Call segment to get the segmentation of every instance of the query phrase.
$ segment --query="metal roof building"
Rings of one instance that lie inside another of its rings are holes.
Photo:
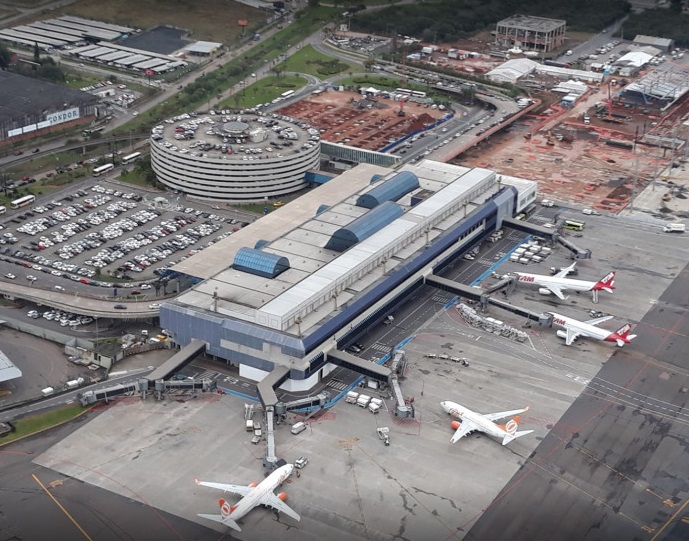
[[[674,40],[667,38],[662,38],[644,35],[638,35],[634,38],[633,43],[637,45],[648,45],[659,49],[663,52],[667,52],[671,51],[674,47]]]
[[[651,105],[655,105],[665,110],[686,94],[689,89],[689,68],[666,63],[661,65],[635,81],[627,85],[620,91],[619,96],[624,100]]]
[[[170,269],[174,271],[207,278],[160,308],[160,324],[171,332],[176,344],[185,345],[195,339],[206,341],[208,353],[239,366],[241,375],[259,380],[276,367],[289,367],[291,379],[282,386],[293,390],[307,390],[331,369],[324,357],[330,349],[341,347],[351,335],[382,320],[393,305],[423,282],[424,276],[451,263],[484,236],[501,226],[503,217],[512,217],[520,206],[535,199],[536,183],[522,180],[517,187],[499,179],[495,172],[485,169],[464,167],[425,160],[404,168],[405,175],[376,166],[359,165]],[[368,210],[356,204],[360,196],[369,189],[370,178],[378,173],[387,178],[417,179],[418,189],[397,191],[398,198]],[[256,255],[246,248],[259,245],[260,252],[289,260],[289,267],[273,277],[258,276],[227,265],[240,253]],[[345,229],[349,232],[350,245],[343,252],[333,249],[332,238]],[[424,200],[413,197],[423,191]]]
[[[2,351],[0,351],[0,382],[2,382],[17,378],[22,376],[22,373],[20,369],[16,367]]]
[[[530,59],[524,58],[513,59],[506,62],[486,73],[486,77],[493,81],[515,83],[521,78],[533,72],[538,64]]]

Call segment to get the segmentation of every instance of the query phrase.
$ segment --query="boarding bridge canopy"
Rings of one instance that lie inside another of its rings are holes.
[[[384,382],[389,382],[391,372],[389,368],[380,366],[370,361],[362,359],[338,350],[327,352],[327,361],[361,374],[369,378]]]
[[[206,344],[204,341],[196,340],[192,340],[189,344],[181,349],[174,355],[151,373],[147,378],[151,381],[162,380],[167,379],[182,368],[188,364],[201,353],[205,352]]]

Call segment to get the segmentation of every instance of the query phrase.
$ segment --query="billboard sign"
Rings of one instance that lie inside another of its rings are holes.
[[[50,125],[54,125],[74,120],[80,118],[79,109],[78,107],[53,113],[48,114],[46,118]]]

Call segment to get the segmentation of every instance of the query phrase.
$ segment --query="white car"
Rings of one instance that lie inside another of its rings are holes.
[[[153,303],[149,304],[149,309],[159,309],[161,305],[160,303]]]
[[[589,208],[586,208],[582,210],[582,213],[586,215],[599,215],[601,214],[597,211]]]
[[[153,287],[149,284],[141,284],[140,289],[145,290],[150,289]]]
[[[16,279],[16,275],[15,275],[11,273],[7,273],[5,276],[6,278],[11,279]]]
[[[31,275],[27,275],[26,279],[32,282],[37,280],[37,278],[35,276]]]

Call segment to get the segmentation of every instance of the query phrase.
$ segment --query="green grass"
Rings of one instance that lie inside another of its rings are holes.
[[[21,419],[15,422],[16,431],[0,439],[0,446],[1,446],[16,440],[59,425],[71,420],[77,417],[85,411],[83,407],[78,404],[71,404],[53,409],[45,413]]]
[[[259,41],[248,51],[192,84],[186,86],[184,90],[171,98],[142,114],[115,130],[113,134],[146,131],[159,122],[183,111],[206,110],[211,102],[215,102],[220,95],[259,68],[279,58],[281,54],[291,46],[299,42],[341,14],[343,9],[317,6],[304,11],[293,23],[269,38]]]
[[[257,81],[251,85],[237,93],[231,97],[224,100],[217,106],[220,108],[232,107],[239,108],[250,108],[262,103],[268,103],[279,96],[286,91],[291,90],[296,91],[304,87],[308,83],[305,79],[299,76],[294,75],[292,76],[279,76],[267,77]]]
[[[310,45],[307,45],[285,61],[277,66],[281,71],[302,73],[311,75],[322,78],[326,78],[341,73],[361,71],[363,68],[354,64],[333,58],[318,51]]]
[[[124,170],[116,180],[137,186],[151,188],[151,185],[141,173],[134,169],[125,172]]]

